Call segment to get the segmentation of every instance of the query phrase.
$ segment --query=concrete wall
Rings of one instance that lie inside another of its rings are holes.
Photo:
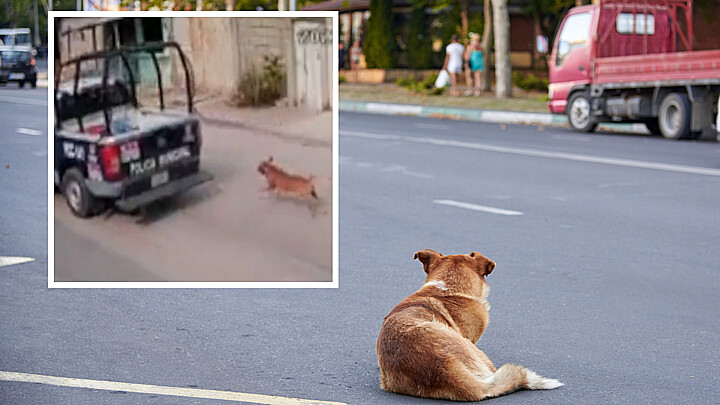
[[[286,18],[173,18],[172,35],[174,40],[180,42],[193,65],[196,86],[199,90],[211,92],[226,97],[232,97],[238,87],[245,72],[256,67],[261,67],[264,55],[279,55],[287,68],[292,62],[292,29],[291,20]]]
[[[311,19],[307,18],[293,20],[293,26],[295,41],[295,68],[297,80],[296,87],[296,97],[298,104],[305,107],[314,112],[331,109],[333,84],[332,75],[333,69],[332,34],[332,20],[327,18]]]
[[[235,95],[245,74],[252,69],[262,69],[265,55],[278,55],[285,68],[285,82],[282,89],[290,104],[307,107],[317,112],[332,106],[333,78],[332,18],[290,18],[268,17],[240,18],[216,17],[162,17],[163,39],[178,42],[191,63],[196,91],[218,97],[229,99]],[[163,70],[163,86],[184,86],[180,60],[170,51],[156,55]],[[154,71],[149,59],[138,61],[139,76],[149,84],[155,83]],[[73,55],[90,51],[92,47],[92,40],[72,38]],[[81,18],[68,18],[63,22],[68,28],[86,24],[97,19]],[[298,39],[301,31],[316,30],[323,33],[323,37],[314,36],[310,41]],[[143,42],[142,24],[136,20],[136,28],[133,41]],[[98,29],[98,42],[102,43],[102,29]]]

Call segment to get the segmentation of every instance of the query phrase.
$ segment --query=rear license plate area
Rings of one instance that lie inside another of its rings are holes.
[[[151,188],[154,188],[164,184],[168,182],[169,180],[169,172],[166,170],[152,175],[151,180]]]

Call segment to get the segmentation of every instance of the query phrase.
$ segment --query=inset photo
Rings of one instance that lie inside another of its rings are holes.
[[[226,13],[200,17],[201,13],[133,13],[57,13],[50,18],[50,136],[54,149],[49,158],[53,172],[51,204],[49,287],[337,287],[337,46],[333,46],[337,15],[329,12],[302,13]]]

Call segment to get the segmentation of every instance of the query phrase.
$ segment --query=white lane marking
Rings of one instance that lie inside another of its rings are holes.
[[[393,165],[386,167],[381,171],[386,172],[398,172],[402,174],[414,177],[424,178],[429,179],[435,177],[432,175],[409,171],[405,166],[399,165]]]
[[[436,129],[442,130],[446,130],[448,129],[445,125],[433,124],[420,123],[416,123],[415,126],[419,128]]]
[[[17,128],[16,132],[20,134],[35,136],[39,136],[44,135],[42,131],[26,128]]]
[[[463,202],[451,200],[433,200],[433,203],[457,207],[472,210],[485,212],[500,215],[512,216],[516,216],[523,215],[523,212],[515,211],[486,206]]]
[[[635,160],[595,156],[570,153],[547,151],[532,149],[496,146],[487,144],[456,141],[442,139],[407,136],[373,134],[353,131],[340,131],[340,135],[371,139],[403,141],[410,142],[470,149],[537,157],[593,163],[627,167],[631,167],[674,172],[705,175],[720,177],[720,169],[715,169]]]
[[[24,382],[45,384],[58,386],[138,393],[207,399],[214,399],[241,402],[248,402],[260,404],[277,405],[347,405],[339,402],[320,401],[295,398],[225,391],[140,384],[61,377],[24,373],[0,371],[0,381]]]
[[[23,263],[32,261],[36,260],[34,258],[24,257],[1,256],[0,256],[0,267],[6,266]]]
[[[43,150],[39,151],[38,151],[31,153],[35,156],[42,157],[46,157],[48,154],[48,152]]]
[[[38,106],[47,106],[47,99],[33,99],[16,97],[0,96],[0,101],[18,104],[22,104]]]

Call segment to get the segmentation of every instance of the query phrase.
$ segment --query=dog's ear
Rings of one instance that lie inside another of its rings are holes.
[[[414,259],[418,259],[423,264],[424,270],[427,274],[429,271],[429,266],[436,260],[442,256],[441,254],[431,249],[426,249],[419,251],[414,254]]]
[[[491,260],[481,254],[477,252],[472,252],[469,256],[472,258],[475,264],[475,268],[478,273],[481,277],[487,276],[487,275],[491,274],[495,267],[495,263]]]

